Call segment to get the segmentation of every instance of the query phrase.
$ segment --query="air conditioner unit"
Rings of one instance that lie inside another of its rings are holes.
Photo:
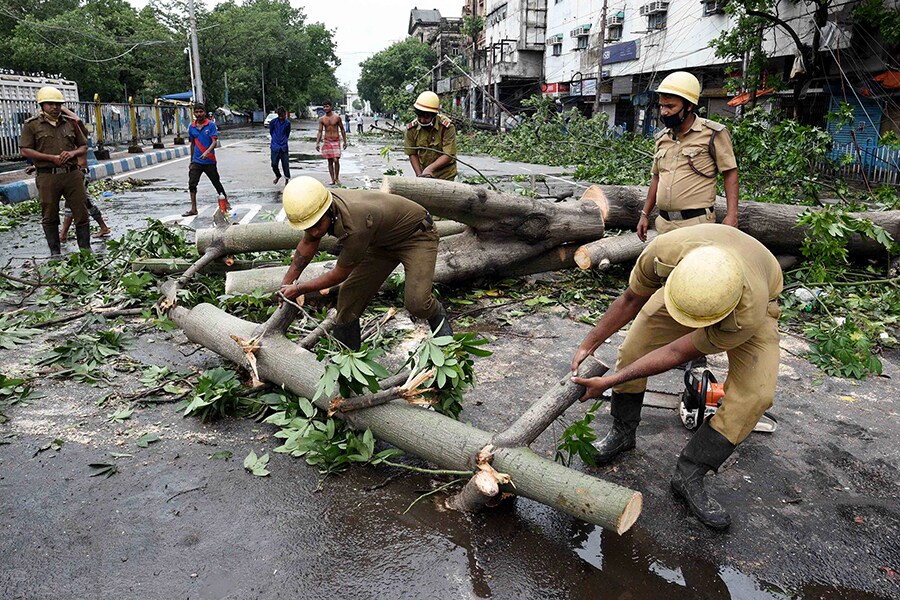
[[[620,41],[622,38],[622,31],[621,27],[615,27],[617,28],[608,29],[605,38],[605,42],[611,42]]]
[[[558,33],[560,34],[555,34],[546,38],[546,45],[550,45],[561,44],[563,40],[563,33]]]
[[[607,27],[623,25],[624,21],[624,12],[618,12],[618,13],[611,15],[607,18],[606,23]]]
[[[586,25],[582,25],[570,31],[570,37],[575,38],[589,35],[591,26],[588,24]]]
[[[656,0],[640,7],[640,11],[639,12],[640,16],[648,16],[654,14],[665,13],[668,9],[669,2],[664,0]]]

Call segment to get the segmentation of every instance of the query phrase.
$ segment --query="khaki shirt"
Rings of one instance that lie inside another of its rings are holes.
[[[716,177],[703,177],[692,170],[688,162],[690,156],[695,168],[704,174],[711,175],[737,168],[731,137],[724,125],[696,116],[694,122],[686,134],[674,141],[668,128],[657,134],[652,173],[659,176],[656,204],[660,210],[673,211],[713,207],[715,203],[716,187]],[[713,131],[717,131],[714,142],[715,160],[709,154],[709,142]]]
[[[427,167],[443,155],[441,152],[448,154],[453,158],[452,162],[434,173],[434,177],[439,179],[452,180],[457,176],[457,170],[456,157],[457,153],[456,140],[456,130],[451,120],[446,116],[438,114],[435,119],[434,124],[430,127],[424,127],[415,119],[407,125],[404,142],[406,155],[417,155],[423,168]]]
[[[692,340],[697,349],[706,354],[714,354],[732,349],[748,341],[766,321],[767,316],[778,317],[778,308],[775,302],[783,287],[782,271],[774,255],[756,239],[732,227],[719,224],[701,224],[673,231],[656,237],[641,254],[630,276],[629,287],[635,293],[642,296],[649,296],[661,290],[669,273],[691,249],[706,246],[717,246],[728,250],[742,263],[745,279],[742,296],[733,312],[720,322],[693,332]]]
[[[25,121],[19,140],[19,148],[28,148],[44,154],[57,155],[64,151],[73,151],[82,146],[86,146],[88,142],[80,128],[68,117],[61,115],[55,127],[48,121],[43,113],[42,113]],[[41,160],[34,160],[34,166],[40,168],[55,168],[59,166],[51,161]],[[73,158],[65,164],[78,166],[78,158]]]
[[[338,257],[337,265],[350,269],[360,263],[369,249],[388,249],[409,239],[426,217],[427,211],[417,203],[397,195],[368,190],[342,190],[332,190],[334,213],[332,231],[342,248]]]

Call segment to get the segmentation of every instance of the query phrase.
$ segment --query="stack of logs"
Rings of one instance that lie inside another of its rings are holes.
[[[604,269],[613,264],[633,262],[649,242],[641,242],[633,232],[604,238],[606,229],[634,230],[647,190],[636,186],[591,186],[579,201],[560,203],[542,201],[439,180],[386,177],[381,191],[410,198],[444,221],[437,222],[441,236],[434,281],[454,284],[479,278],[515,276],[575,267]],[[641,494],[556,464],[531,452],[527,446],[583,393],[565,377],[506,430],[496,433],[485,432],[433,412],[397,401],[341,415],[353,429],[370,429],[379,439],[448,469],[470,469],[476,476],[450,504],[471,510],[488,503],[500,491],[526,496],[621,534],[635,522],[641,510]],[[140,261],[134,267],[159,273],[185,271],[179,278],[164,285],[165,300],[160,304],[191,340],[239,364],[248,364],[247,352],[253,352],[259,379],[278,384],[301,396],[311,397],[325,369],[308,349],[289,341],[283,334],[298,312],[286,303],[263,325],[240,320],[207,303],[188,309],[176,304],[176,291],[198,271],[220,268],[222,257],[246,252],[295,248],[302,234],[283,223],[266,223],[197,231],[196,243],[202,258],[193,265],[177,265],[168,260]],[[739,215],[740,228],[761,241],[776,254],[797,255],[805,232],[795,222],[805,207],[742,202]],[[287,267],[239,269],[253,264],[235,263],[236,269],[226,271],[226,293],[247,293],[260,289],[277,291]],[[887,230],[896,240],[900,234],[898,212],[860,213]],[[881,246],[858,237],[849,245],[852,254],[872,257],[883,253]],[[335,264],[331,261],[309,265],[302,279],[313,278]],[[601,374],[607,368],[596,361],[585,361],[582,376]],[[401,385],[404,375],[382,383],[383,391]],[[486,472],[496,474],[494,485],[483,485]],[[327,410],[332,399],[320,398],[320,407]],[[724,201],[717,203],[719,221],[724,214]]]

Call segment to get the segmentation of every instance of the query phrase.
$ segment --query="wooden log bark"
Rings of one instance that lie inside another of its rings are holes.
[[[170,275],[182,273],[191,267],[195,261],[191,261],[179,259],[139,259],[132,262],[132,272],[146,272],[156,275]],[[250,260],[238,260],[229,266],[220,261],[211,262],[200,269],[200,273],[215,274],[224,274],[232,271],[256,269],[271,266],[277,266],[281,262]]]
[[[492,240],[518,240],[532,245],[540,244],[544,247],[533,255],[567,242],[583,242],[603,237],[604,223],[600,208],[595,202],[577,202],[557,203],[497,192],[465,184],[425,178],[409,178],[389,176],[383,179],[381,190],[408,198],[420,204],[433,214],[467,224],[473,228],[476,235],[485,242]]]
[[[249,252],[272,250],[294,250],[302,237],[304,231],[293,228],[286,222],[270,222],[233,226],[223,229],[211,228],[197,230],[196,235],[196,246],[201,256],[211,244],[220,243],[227,254],[237,254]],[[463,223],[444,220],[435,222],[439,235],[447,236],[462,232],[467,228]],[[332,236],[324,236],[319,248],[330,253],[337,246],[337,240]]]
[[[640,514],[642,497],[639,493],[567,468],[539,456],[525,448],[500,448],[495,453],[493,464],[496,469],[511,476],[515,493],[554,507],[578,518],[621,534],[630,528]],[[377,438],[421,457],[444,468],[475,471],[475,454],[490,442],[491,434],[432,411],[422,409],[403,403],[394,402],[342,415],[353,429],[369,428]],[[325,369],[313,354],[280,335],[269,335],[260,341],[261,348],[256,352],[257,367],[261,379],[280,384],[294,393],[310,399]],[[190,310],[180,307],[173,307],[168,314],[184,331],[189,339],[241,365],[245,360],[241,346],[232,342],[231,335],[248,340],[257,326],[232,316],[211,305],[202,304]],[[327,410],[331,400],[323,397],[316,402],[323,410]]]
[[[775,254],[796,254],[801,247],[807,228],[797,226],[797,217],[812,207],[747,201],[740,201],[738,228],[757,239]],[[644,203],[647,188],[638,186],[605,186],[593,185],[585,191],[582,200],[589,200],[600,206],[607,228],[634,230]],[[900,211],[869,211],[850,214],[856,217],[866,219],[883,228],[895,239],[900,239]],[[847,246],[851,254],[862,257],[885,256],[885,249],[875,242],[854,234]],[[725,199],[720,197],[716,201],[717,221],[721,222],[727,211]],[[658,211],[654,209],[650,216],[650,225],[654,223]]]
[[[656,235],[655,231],[648,231],[647,242],[642,242],[635,233],[628,233],[617,236],[609,237],[586,244],[578,248],[574,254],[574,260],[578,267],[584,270],[591,268],[603,270],[614,264],[634,262],[643,250]]]
[[[554,387],[549,390],[512,424],[506,430],[495,435],[492,442],[495,447],[516,447],[529,445],[584,394],[585,387],[571,382],[571,375],[567,373]],[[589,355],[580,365],[578,375],[583,378],[600,377],[608,371],[609,367]]]

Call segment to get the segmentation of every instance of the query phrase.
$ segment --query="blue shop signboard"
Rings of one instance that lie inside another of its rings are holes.
[[[603,54],[603,63],[604,65],[635,60],[639,57],[639,47],[638,40],[633,40],[605,47]]]

